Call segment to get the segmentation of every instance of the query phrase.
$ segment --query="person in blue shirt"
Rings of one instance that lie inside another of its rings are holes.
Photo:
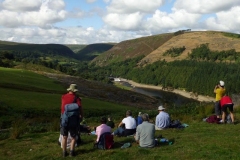
[[[141,124],[143,121],[141,116],[142,114],[143,113],[139,112],[138,117],[136,119],[136,124],[137,126]]]
[[[156,117],[155,126],[155,130],[162,130],[169,127],[170,123],[170,118],[169,114],[165,112],[165,108],[163,106],[159,106],[158,109],[159,113]]]

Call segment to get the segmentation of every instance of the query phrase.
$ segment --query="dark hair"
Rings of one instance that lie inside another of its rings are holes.
[[[141,115],[142,120],[145,121],[149,121],[149,117],[147,113],[145,113]]]
[[[127,110],[129,111],[126,111],[126,115],[128,116],[132,116],[132,114],[131,110]]]
[[[107,120],[107,118],[105,117],[101,117],[100,121],[102,124],[106,124]]]

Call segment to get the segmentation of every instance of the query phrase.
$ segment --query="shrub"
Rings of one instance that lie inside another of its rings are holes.
[[[20,136],[21,135],[26,131],[26,124],[24,120],[23,119],[19,119],[16,121],[12,122],[12,129],[10,131],[10,138],[14,139],[18,139]]]

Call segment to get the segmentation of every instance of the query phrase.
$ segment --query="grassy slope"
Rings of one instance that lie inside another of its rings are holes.
[[[125,149],[121,149],[119,143],[131,142],[133,141],[132,137],[115,137],[115,145],[113,149],[104,151],[102,150],[93,149],[93,145],[92,143],[96,137],[87,135],[82,135],[83,143],[82,145],[76,148],[77,155],[75,159],[110,159],[108,160],[117,159],[121,160],[124,159],[128,160],[135,159],[143,160],[148,159],[148,160],[161,159],[176,159],[180,160],[191,159],[239,159],[240,155],[238,151],[240,138],[240,135],[235,132],[240,129],[240,125],[231,125],[227,124],[225,125],[209,124],[205,122],[201,122],[199,123],[190,123],[188,128],[182,130],[174,129],[170,129],[162,131],[157,131],[156,135],[162,134],[166,138],[174,142],[172,145],[161,145],[158,147],[151,149],[146,149],[138,148],[137,143],[132,143],[132,147]],[[59,132],[47,132],[49,133],[31,134],[26,134],[19,139],[15,140],[11,139],[0,141],[0,155],[1,159],[61,159],[61,148],[56,144],[59,136]]]
[[[99,150],[94,150],[92,143],[96,137],[94,136],[83,135],[82,138],[84,143],[76,150],[78,155],[77,155],[76,159],[155,159],[237,159],[240,155],[237,149],[239,146],[240,135],[235,133],[240,129],[240,124],[234,125],[216,125],[203,122],[190,122],[188,128],[181,130],[170,129],[156,132],[156,136],[161,134],[166,138],[173,141],[174,145],[165,145],[152,149],[144,149],[138,148],[136,143],[133,143],[131,147],[127,149],[120,149],[120,143],[132,142],[132,137],[123,138],[115,137],[116,144],[114,149],[105,151]],[[7,103],[12,108],[27,108],[32,110],[43,109],[49,112],[50,110],[54,110],[57,118],[59,115],[60,97],[62,92],[65,92],[65,88],[52,80],[40,75],[27,71],[14,69],[0,68],[0,73],[1,77],[0,81],[0,85],[1,102]],[[0,155],[1,159],[61,159],[61,150],[57,143],[59,132],[47,132],[45,133],[31,133],[22,135],[19,139],[8,139],[0,141]],[[98,112],[104,110],[108,110],[119,114],[129,107],[87,98],[83,98],[83,105],[87,112],[91,113],[96,110]],[[96,126],[97,122],[91,122],[87,121],[89,125]],[[18,90],[23,87],[30,90]],[[117,124],[120,119],[118,117],[115,124]]]
[[[208,43],[211,50],[218,50],[218,51],[234,49],[238,52],[240,51],[240,39],[238,34],[234,34],[222,32],[212,31],[194,31],[188,32],[175,36],[172,34],[163,34],[145,37],[129,40],[123,41],[117,44],[111,49],[106,52],[95,58],[92,62],[96,62],[99,65],[106,65],[113,62],[122,61],[126,59],[131,58],[142,55],[146,56],[141,60],[140,64],[150,64],[156,61],[165,59],[166,61],[170,61],[187,59],[188,55],[194,47],[195,48],[201,44],[205,44]],[[176,57],[164,56],[163,55],[164,52],[172,48],[177,48],[185,46],[186,50],[179,56]]]
[[[187,32],[183,34],[176,36],[175,36],[168,41],[164,44],[149,54],[143,59],[142,58],[142,63],[144,63],[144,61],[148,61],[150,64],[156,61],[165,59],[167,61],[181,60],[186,59],[188,58],[188,54],[191,53],[192,49],[193,49],[202,44],[204,44],[208,43],[209,45],[210,50],[217,51],[227,50],[234,49],[238,52],[240,51],[240,38],[231,37],[226,35],[227,34],[223,32],[207,31],[196,32],[192,31],[194,32]],[[170,48],[174,48],[183,47],[185,45],[186,49],[180,56],[174,57],[167,56],[163,56],[163,53],[170,49]]]
[[[99,65],[107,65],[110,63],[127,60],[126,59],[140,56],[145,55],[145,56],[149,54],[167,41],[173,37],[173,34],[159,34],[161,35],[156,35],[152,36],[144,37],[139,38],[125,41],[123,41],[113,46],[111,49],[97,57],[91,62],[93,62],[97,63]]]

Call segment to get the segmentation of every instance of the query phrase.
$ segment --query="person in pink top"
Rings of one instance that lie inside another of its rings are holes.
[[[228,96],[226,95],[222,97],[220,101],[220,105],[222,110],[222,118],[221,122],[224,123],[225,123],[226,114],[227,110],[228,107],[229,110],[231,119],[233,124],[234,124],[234,120],[233,109],[233,105],[234,105],[231,98]]]
[[[100,123],[101,121],[101,123],[102,124],[97,127],[96,128],[96,132],[97,138],[95,143],[97,143],[98,142],[100,137],[103,133],[110,132],[111,132],[111,127],[110,127],[106,125],[107,119],[106,117],[101,117]]]

